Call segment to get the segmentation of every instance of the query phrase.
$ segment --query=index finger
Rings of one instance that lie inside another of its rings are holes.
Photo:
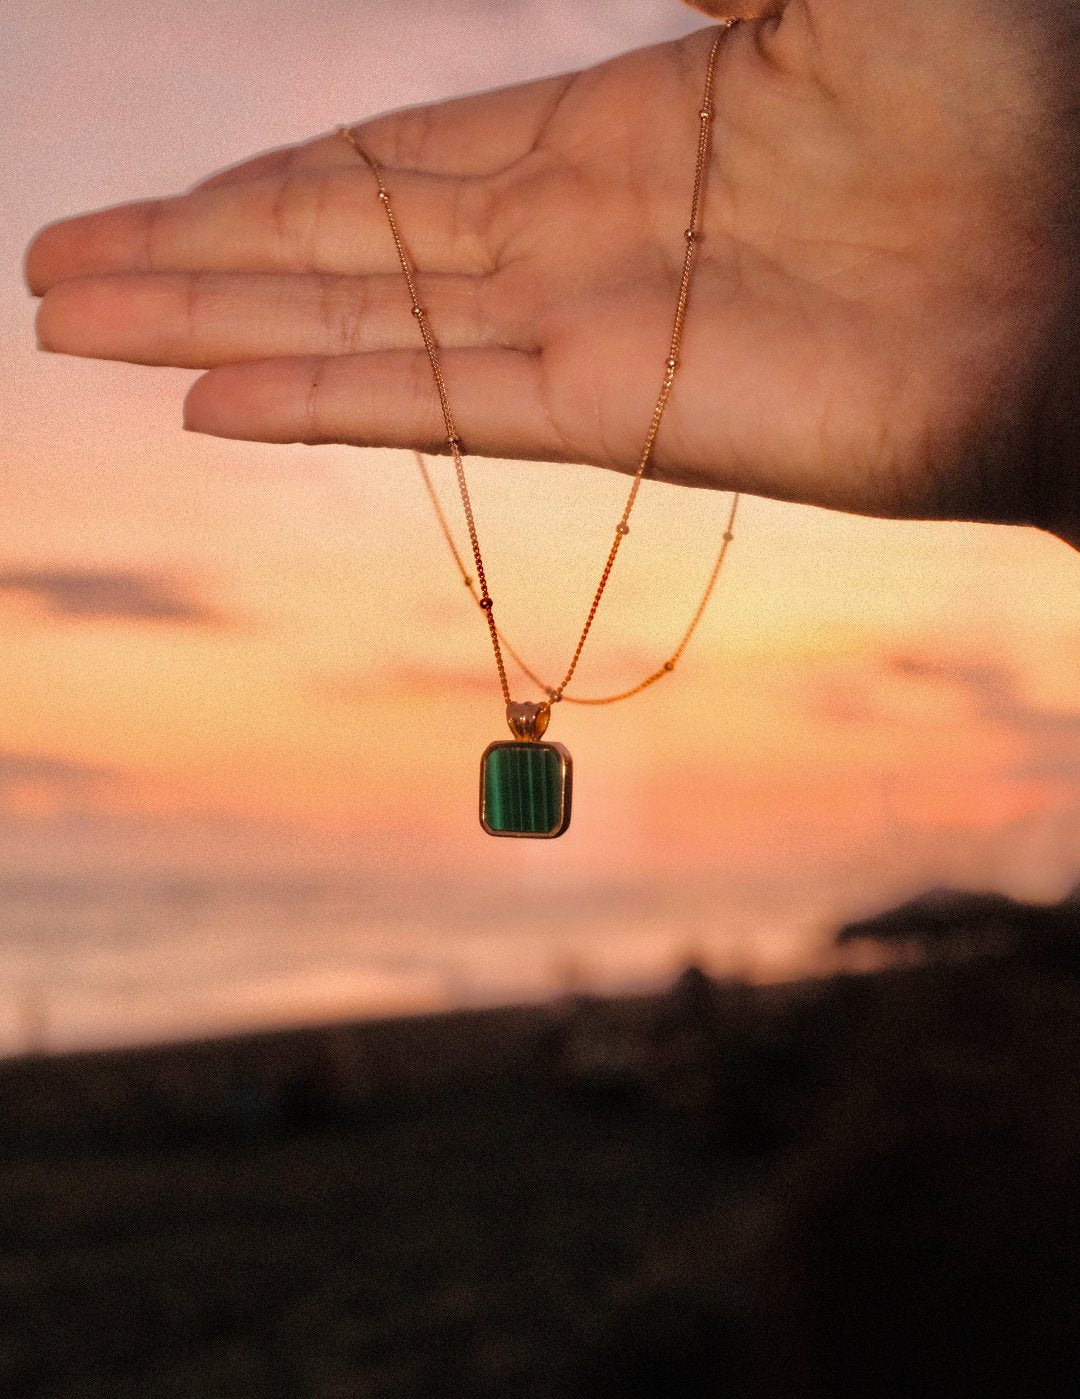
[[[539,145],[578,74],[570,73],[436,103],[403,108],[352,125],[359,141],[378,164],[390,171],[399,169],[453,177],[488,176],[500,173]],[[192,187],[197,190],[319,169],[340,163],[340,138],[331,134],[294,146],[268,151],[212,175]]]

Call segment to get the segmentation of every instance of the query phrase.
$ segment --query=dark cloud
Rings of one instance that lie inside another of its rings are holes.
[[[185,585],[164,575],[130,570],[109,570],[86,568],[11,569],[0,569],[0,593],[22,598],[52,617],[83,620],[119,620],[196,627],[218,627],[224,624],[223,618],[192,595]]]
[[[949,685],[966,694],[981,719],[1009,730],[1025,741],[1029,752],[1023,761],[1009,769],[1007,776],[1080,782],[1080,710],[1044,708],[1030,703],[1022,697],[1016,671],[1004,665],[990,662],[974,663],[901,655],[890,658],[890,669],[897,674]]]
[[[320,681],[317,687],[322,697],[342,704],[357,704],[385,698],[389,695],[416,698],[437,698],[466,695],[483,698],[498,693],[498,682],[493,671],[452,668],[427,667],[422,665],[383,666],[375,673],[366,675],[329,677]]]
[[[36,753],[0,749],[0,806],[21,789],[30,788],[47,790],[64,799],[82,801],[122,785],[128,781],[127,775],[119,769]]]

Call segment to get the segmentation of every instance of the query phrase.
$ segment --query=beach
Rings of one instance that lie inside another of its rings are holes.
[[[960,1394],[961,1374],[975,1374],[978,1395],[1050,1395],[1080,1346],[1075,1189],[1080,1123],[1072,1086],[1080,1059],[1080,986],[1074,948],[1025,946],[777,988],[717,982],[690,968],[665,993],[401,1018],[94,1054],[16,1057],[1,1065],[0,1392],[12,1399],[185,1396],[338,1397],[639,1395],[685,1395],[758,1395],[770,1365],[808,1379],[771,1393],[810,1393],[813,1374],[832,1375],[830,1393]],[[901,1352],[908,1387],[881,1387]]]

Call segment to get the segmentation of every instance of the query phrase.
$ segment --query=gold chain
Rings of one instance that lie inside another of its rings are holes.
[[[673,671],[707,608],[730,543],[740,494],[734,492],[719,554],[694,616],[669,659],[634,687],[616,694],[592,698],[566,695],[565,690],[576,670],[622,542],[629,533],[629,521],[678,369],[680,348],[699,227],[699,215],[710,146],[714,68],[722,37],[739,21],[723,20],[709,52],[703,99],[699,114],[699,135],[690,216],[686,230],[683,268],[664,376],[637,467],[596,591],[567,671],[559,685],[550,688],[526,665],[495,624],[493,601],[489,593],[462,456],[462,441],[457,431],[427,314],[419,299],[412,263],[402,239],[380,168],[363,149],[351,127],[338,127],[338,132],[368,166],[376,180],[378,198],[382,202],[410,296],[412,313],[418,324],[435,381],[464,512],[475,569],[475,580],[468,572],[458,550],[422,456],[415,454],[441,529],[466,586],[486,617],[504,701],[512,704],[502,651],[506,651],[526,676],[544,691],[552,703],[564,701],[586,705],[610,704],[636,695]]]
[[[739,500],[738,492],[732,498],[721,546],[710,576],[693,617],[672,654],[661,667],[627,690],[606,696],[586,697],[562,693],[561,701],[574,704],[596,706],[614,703],[636,695],[673,671],[703,616],[719,576],[728,547],[734,536],[732,530]],[[475,580],[469,574],[456,544],[422,455],[416,451],[417,464],[440,527],[463,581],[477,605],[481,605],[481,596],[477,590]],[[525,662],[500,628],[497,633],[502,649],[526,676],[551,698],[554,692]]]

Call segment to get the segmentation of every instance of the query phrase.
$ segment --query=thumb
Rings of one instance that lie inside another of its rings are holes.
[[[682,0],[690,7],[716,19],[757,19],[781,14],[788,0]]]

